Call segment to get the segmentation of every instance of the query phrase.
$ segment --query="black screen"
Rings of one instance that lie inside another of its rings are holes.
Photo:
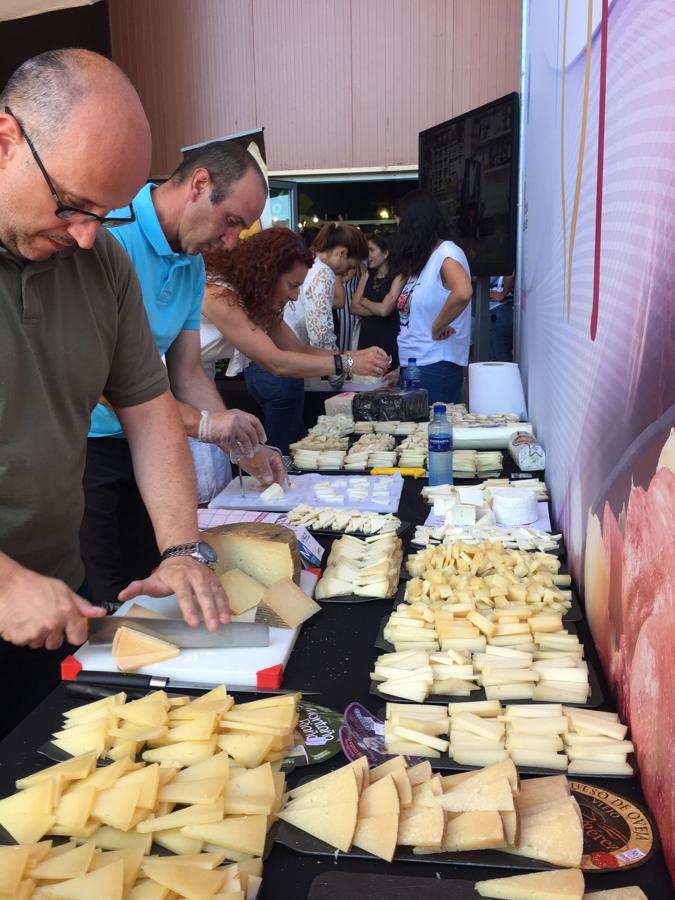
[[[466,253],[473,275],[510,275],[515,269],[519,106],[517,93],[513,93],[426,130],[419,134],[419,170],[420,186],[431,192],[442,206],[450,228],[450,236]]]

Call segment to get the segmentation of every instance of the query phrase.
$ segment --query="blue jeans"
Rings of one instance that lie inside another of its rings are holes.
[[[437,402],[448,403],[460,403],[464,378],[464,367],[448,361],[441,361],[436,363],[419,367],[421,375],[421,387],[427,390],[430,405]]]
[[[507,301],[501,303],[490,312],[490,338],[491,360],[496,361],[512,362],[513,354],[513,302]]]
[[[304,432],[303,414],[304,410],[304,381],[300,379],[276,376],[252,361],[245,370],[245,382],[250,393],[263,410],[263,421],[268,443],[278,448],[285,454],[289,454],[289,444],[299,439]]]

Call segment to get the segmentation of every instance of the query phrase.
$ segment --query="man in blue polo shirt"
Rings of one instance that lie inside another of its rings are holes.
[[[147,184],[133,200],[137,221],[112,232],[132,260],[142,288],[143,301],[156,344],[167,366],[171,390],[177,400],[187,435],[210,443],[244,458],[244,468],[265,483],[284,478],[277,454],[261,446],[265,439],[261,423],[253,416],[238,410],[227,410],[215,386],[201,366],[199,328],[205,273],[201,252],[211,248],[236,245],[240,232],[260,216],[268,193],[265,179],[253,157],[237,144],[220,141],[190,151],[168,181],[159,186]],[[114,603],[127,597],[121,590],[130,582],[146,578],[160,560],[152,525],[134,477],[131,452],[118,418],[103,397],[93,412],[84,478],[85,512],[80,533],[81,552],[95,602]]]

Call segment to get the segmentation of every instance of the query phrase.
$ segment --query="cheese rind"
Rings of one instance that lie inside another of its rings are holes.
[[[290,578],[298,585],[301,569],[299,547],[294,533],[286,527],[262,523],[237,523],[217,527],[204,533],[203,537],[212,544],[218,555],[216,570],[218,576],[233,569],[238,569],[268,587],[283,578]]]

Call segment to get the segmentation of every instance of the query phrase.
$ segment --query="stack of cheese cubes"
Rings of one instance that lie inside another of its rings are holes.
[[[397,846],[413,847],[413,853],[424,854],[489,849],[498,849],[563,867],[578,867],[582,857],[583,837],[581,813],[564,775],[521,781],[511,760],[505,760],[481,770],[445,776],[433,775],[428,761],[408,769],[404,757],[397,756],[369,772],[362,758],[341,769],[292,790],[279,818],[345,853],[354,846],[389,861],[393,859]]]
[[[459,765],[474,766],[488,765],[510,757],[517,766],[555,769],[575,775],[632,775],[633,771],[626,757],[634,750],[633,744],[625,739],[627,728],[614,713],[580,710],[556,704],[525,704],[502,707],[498,700],[451,703],[447,707],[388,703],[384,733],[386,747],[390,753],[435,757],[446,754]]]

